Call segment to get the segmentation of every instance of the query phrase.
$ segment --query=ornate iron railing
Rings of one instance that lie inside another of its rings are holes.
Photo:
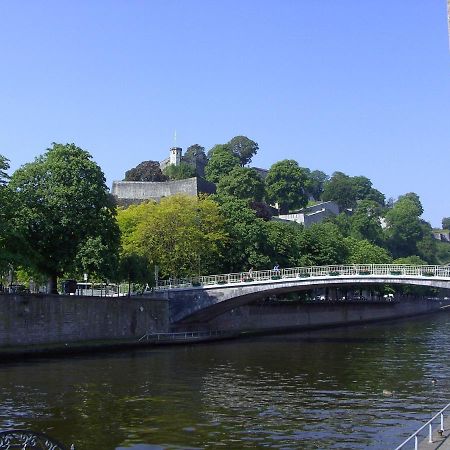
[[[52,438],[45,434],[27,430],[23,430],[13,429],[15,430],[0,431],[0,450],[16,449],[27,450],[67,450],[67,448]],[[70,448],[71,450],[75,450],[73,443]]]
[[[426,265],[406,265],[384,264],[357,264],[353,265],[337,265],[319,266],[299,267],[274,270],[265,270],[235,273],[192,277],[163,280],[158,280],[158,283],[154,290],[161,290],[191,288],[208,286],[225,285],[223,286],[258,282],[281,282],[288,279],[312,278],[316,279],[327,278],[370,277],[401,278],[422,277],[443,279],[450,282],[450,266]]]

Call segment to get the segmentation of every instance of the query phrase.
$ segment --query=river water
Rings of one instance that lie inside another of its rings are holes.
[[[28,360],[23,362],[1,362],[0,367],[0,429],[20,428],[43,432],[78,450],[241,449],[392,449],[450,401],[450,313],[365,326],[174,347],[162,347],[126,352]]]

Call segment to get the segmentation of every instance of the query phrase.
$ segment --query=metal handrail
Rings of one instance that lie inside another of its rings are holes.
[[[432,437],[432,422],[440,415],[440,431],[444,432],[444,417],[443,413],[450,407],[450,402],[442,409],[437,413],[427,422],[414,433],[407,438],[402,444],[395,448],[395,450],[399,450],[403,448],[407,443],[414,439],[415,445],[415,450],[418,450],[418,434],[424,429],[428,426],[429,428],[428,435],[429,433],[429,438],[428,442],[431,443],[433,442]]]
[[[144,340],[149,341],[150,339],[158,341],[165,340],[186,340],[189,338],[197,338],[206,337],[221,336],[226,334],[230,334],[230,331],[224,330],[212,330],[210,331],[181,332],[167,333],[157,333],[151,332],[147,333],[140,338],[139,341],[140,342]]]
[[[309,277],[337,277],[360,276],[384,276],[398,278],[417,276],[450,279],[450,266],[426,265],[377,264],[355,264],[353,265],[339,265],[317,266],[287,268],[274,270],[265,270],[223,274],[192,277],[179,279],[159,280],[157,285],[153,290],[164,290],[207,286],[224,285],[253,282],[255,281],[262,282],[272,280]]]

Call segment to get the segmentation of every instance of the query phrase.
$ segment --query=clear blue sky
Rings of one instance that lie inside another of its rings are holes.
[[[72,142],[89,151],[105,173],[108,185],[143,160],[166,158],[176,129],[178,145],[184,148],[197,142],[208,149],[241,133],[258,142],[260,149],[252,165],[267,168],[280,159],[293,159],[312,170],[319,169],[329,174],[335,171],[370,177],[374,186],[391,198],[412,191],[418,193],[425,208],[424,218],[439,227],[443,216],[450,216],[449,187],[450,153],[450,58],[448,45],[446,0],[121,0],[54,0],[0,0],[0,127],[0,153],[10,158],[12,170],[42,154],[52,142]]]

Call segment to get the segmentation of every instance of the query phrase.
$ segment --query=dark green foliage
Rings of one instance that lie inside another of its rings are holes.
[[[249,168],[239,167],[235,167],[229,174],[222,177],[217,186],[217,194],[220,196],[233,196],[242,199],[255,202],[261,202],[264,196],[264,182],[255,170]]]
[[[197,173],[195,167],[186,163],[187,162],[182,162],[177,166],[170,164],[164,168],[163,173],[168,179],[173,180],[180,180],[195,177]]]
[[[195,171],[195,176],[204,177],[205,175],[205,169],[208,159],[205,153],[205,149],[197,143],[188,147],[183,157],[182,156],[182,161],[193,167]]]
[[[240,161],[238,157],[232,153],[231,149],[226,145],[217,145],[212,148],[208,154],[209,156],[209,160],[205,170],[205,176],[207,180],[217,184],[222,177],[227,175],[235,168],[240,166]]]
[[[329,222],[325,222],[320,224],[313,224],[310,228],[304,229],[300,237],[299,248],[299,266],[342,264],[346,262],[348,254],[348,250],[341,233],[335,224]]]
[[[329,181],[325,183],[322,198],[325,201],[332,201],[336,202],[341,210],[356,207],[357,193],[350,177],[341,172],[334,172]]]
[[[224,198],[226,199],[221,199],[220,210],[225,223],[225,231],[231,237],[222,250],[223,260],[223,272],[237,272],[245,270],[252,266],[256,269],[262,269],[270,267],[271,261],[267,255],[266,246],[265,222],[261,219],[257,218],[255,213],[248,205],[247,201],[231,197]]]
[[[306,188],[307,194],[315,200],[318,201],[320,200],[322,195],[325,183],[329,180],[329,176],[323,172],[319,170],[315,170],[311,172],[307,169],[303,169],[307,172],[307,179]]]
[[[424,236],[424,232],[421,221],[419,217],[421,213],[421,209],[414,198],[404,196],[399,198],[392,208],[387,211],[385,217],[387,224],[385,231],[385,235],[388,247],[395,258],[414,255],[418,254],[417,244]]]
[[[125,173],[125,181],[135,181],[152,182],[156,182],[167,181],[168,177],[161,172],[160,166],[158,161],[144,161],[139,164],[136,167],[129,170]]]
[[[445,230],[450,230],[450,217],[444,217],[442,220],[442,228]]]
[[[24,165],[13,174],[10,184],[17,194],[19,208],[18,215],[25,229],[25,240],[28,246],[30,263],[38,272],[45,274],[51,279],[52,290],[56,289],[56,278],[66,272],[82,271],[86,268],[92,269],[99,277],[108,278],[113,276],[114,259],[118,258],[119,232],[115,217],[115,207],[109,195],[101,169],[93,162],[90,154],[72,144],[53,144],[52,148],[33,162]]]
[[[19,206],[17,195],[8,185],[9,176],[6,171],[9,169],[9,162],[4,156],[0,155],[0,273],[20,262],[24,262],[28,253],[25,248],[23,237],[24,230],[23,225],[18,219],[17,211]]]
[[[118,280],[127,280],[128,284],[128,295],[130,295],[132,283],[149,283],[153,286],[154,276],[148,268],[148,262],[146,257],[133,253],[129,254],[121,255],[119,263]]]
[[[285,213],[292,209],[305,207],[308,201],[308,197],[306,193],[307,179],[307,174],[305,170],[299,167],[298,163],[293,160],[282,160],[272,165],[265,180],[266,188],[266,196],[268,201],[273,204],[278,203],[280,212]]]
[[[372,243],[379,245],[383,245],[383,232],[380,221],[380,217],[382,212],[378,203],[368,200],[363,200],[358,203],[353,214],[349,217],[350,229],[349,235],[357,239],[364,239]]]
[[[226,145],[229,147],[233,154],[239,158],[241,166],[245,166],[251,162],[252,158],[257,152],[259,148],[257,143],[253,141],[245,136],[236,136],[229,141]]]
[[[294,267],[300,264],[300,243],[303,230],[302,226],[294,222],[289,223],[278,221],[268,221],[265,226],[266,230],[266,243],[267,253],[271,260],[272,266],[276,263],[283,267]]]

